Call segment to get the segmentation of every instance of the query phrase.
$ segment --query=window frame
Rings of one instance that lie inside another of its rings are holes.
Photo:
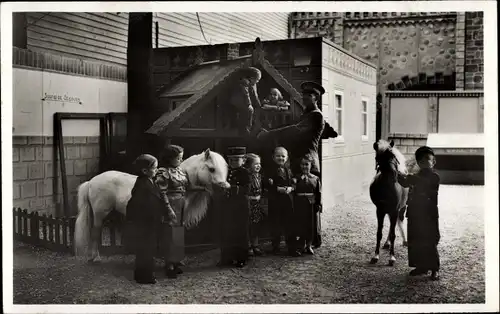
[[[361,111],[360,109],[362,119],[361,120],[361,137],[362,141],[368,141],[369,139],[369,128],[370,124],[369,119],[369,112],[370,112],[369,108],[370,102],[369,98],[365,96],[361,96]],[[363,116],[366,116],[366,134],[363,134],[363,125],[364,121],[363,120]],[[363,102],[367,103],[366,104],[366,109],[367,110],[363,111]]]
[[[344,104],[345,104],[344,92],[341,90],[334,90],[333,93],[333,99],[332,104],[333,102],[334,123],[334,127],[338,134],[338,136],[334,139],[334,143],[345,143],[344,133],[345,129],[345,108]],[[338,114],[337,116],[337,111],[341,112],[340,116],[341,118],[341,126],[339,129],[337,120]],[[339,110],[337,106],[337,96],[340,96],[340,105],[341,103],[340,110]]]

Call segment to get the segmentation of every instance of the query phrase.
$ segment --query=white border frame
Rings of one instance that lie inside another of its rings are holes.
[[[255,2],[229,2],[95,2],[2,2],[1,7],[1,38],[3,48],[1,52],[2,92],[1,130],[2,136],[2,207],[7,209],[2,211],[3,267],[3,308],[6,313],[134,313],[157,313],[161,312],[184,313],[190,312],[209,313],[221,312],[248,313],[276,312],[287,313],[349,312],[356,313],[383,313],[462,312],[499,312],[499,256],[498,145],[498,124],[497,19],[496,1],[415,1],[407,2],[399,1],[305,2]],[[455,11],[484,11],[484,89],[485,95],[484,132],[487,143],[485,149],[484,224],[485,240],[485,303],[481,304],[321,304],[297,305],[138,305],[134,304],[122,305],[13,305],[12,276],[13,250],[12,229],[12,202],[12,48],[12,11],[27,11],[46,12],[50,11],[83,12],[128,12],[143,11],[184,12],[213,12],[216,7],[218,12],[314,12],[318,11],[347,12],[361,11],[372,12],[432,12]]]

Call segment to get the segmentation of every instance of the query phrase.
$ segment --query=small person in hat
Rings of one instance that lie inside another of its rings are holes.
[[[294,224],[296,229],[295,233],[299,236],[298,247],[299,249],[303,249],[303,253],[313,255],[314,253],[312,246],[312,242],[314,234],[314,214],[321,211],[322,207],[321,202],[321,182],[319,177],[310,173],[311,166],[313,159],[311,155],[305,155],[301,161],[301,173],[294,178],[295,183],[294,196],[294,206],[295,220]]]
[[[240,124],[240,131],[244,134],[249,134],[252,130],[254,117],[255,107],[260,107],[261,106],[258,95],[256,85],[260,80],[262,75],[259,69],[251,67],[241,69],[238,73],[239,77],[239,84],[236,89],[232,93],[230,99],[231,105],[237,109],[240,117],[239,126]]]
[[[325,89],[319,84],[307,81],[301,84],[303,105],[305,106],[305,110],[298,123],[288,126],[268,131],[263,130],[257,135],[257,139],[266,139],[271,138],[279,142],[292,141],[289,146],[293,147],[291,163],[293,173],[300,173],[300,162],[305,155],[310,155],[313,159],[311,167],[311,173],[321,178],[319,166],[319,155],[318,151],[321,138],[325,129],[325,122],[322,114],[318,107],[318,103],[321,96],[325,93]],[[320,213],[315,213],[315,231],[313,241],[313,246],[318,248],[321,244]]]
[[[138,283],[145,284],[155,284],[156,280],[154,273],[154,256],[156,249],[158,237],[161,227],[162,219],[167,215],[171,221],[175,221],[177,218],[162,196],[160,190],[154,181],[155,176],[157,172],[158,162],[154,156],[147,154],[142,154],[134,162],[138,173],[138,177],[131,192],[132,196],[127,205],[126,216],[126,220],[134,225],[135,253],[136,257],[135,264],[134,278]]]
[[[293,193],[293,176],[291,171],[287,164],[288,158],[288,151],[283,147],[276,147],[273,154],[274,166],[267,168],[266,177],[263,181],[268,192],[268,212],[270,223],[272,242],[272,254],[280,254],[281,235],[285,235],[285,242],[290,256],[296,257],[301,255],[296,246],[296,235],[294,232],[293,223],[294,213],[292,191]]]
[[[226,191],[221,207],[221,256],[218,266],[229,266],[244,267],[248,260],[248,248],[249,237],[248,233],[250,214],[248,198],[250,182],[250,174],[243,166],[245,162],[246,147],[230,147],[227,154],[228,162],[230,168],[227,181],[231,185]]]
[[[439,280],[439,275],[440,261],[437,246],[440,239],[438,205],[438,193],[440,181],[440,177],[433,169],[436,162],[435,156],[433,151],[429,146],[424,146],[417,149],[415,153],[415,158],[420,169],[418,173],[411,175],[398,174],[398,180],[401,185],[410,188],[406,217],[408,222],[408,249],[409,267],[416,267],[410,272],[410,276],[424,275],[431,271],[431,280]],[[404,211],[399,214],[403,215]]]

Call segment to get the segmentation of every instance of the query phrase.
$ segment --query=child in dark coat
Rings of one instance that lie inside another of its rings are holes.
[[[302,158],[300,165],[301,169],[301,174],[295,177],[294,203],[295,223],[296,233],[299,237],[298,248],[303,248],[303,253],[313,255],[314,253],[312,246],[314,232],[315,214],[316,213],[321,211],[321,182],[319,177],[310,173],[311,167],[313,160],[312,156],[307,155]]]
[[[407,209],[408,227],[408,251],[409,267],[416,267],[410,272],[410,276],[414,276],[426,274],[431,271],[431,280],[438,280],[440,264],[439,255],[437,248],[440,239],[438,205],[438,193],[440,181],[439,175],[434,171],[435,159],[433,150],[426,146],[422,146],[414,153],[420,170],[416,175],[408,175],[398,174],[398,182],[405,187],[411,187],[409,197]]]
[[[218,266],[229,266],[244,267],[248,260],[248,246],[249,206],[248,199],[250,178],[248,170],[243,167],[245,159],[246,151],[246,147],[230,147],[227,155],[230,168],[227,181],[231,185],[226,191],[221,208],[221,256]]]
[[[154,178],[157,172],[158,162],[153,155],[143,154],[136,159],[134,163],[139,174],[131,193],[132,195],[127,205],[126,216],[126,220],[132,223],[134,227],[135,251],[135,265],[134,278],[138,283],[145,284],[152,284],[156,283],[156,279],[154,275],[154,257],[162,221],[165,216],[172,220],[176,220],[175,214],[168,209],[158,187],[154,182]]]
[[[268,192],[268,213],[270,222],[273,252],[275,254],[279,254],[281,238],[284,232],[289,255],[296,257],[301,255],[296,246],[296,236],[294,233],[293,224],[294,214],[292,194],[293,188],[293,177],[290,169],[286,164],[288,157],[288,151],[283,147],[277,147],[274,152],[273,159],[275,164],[267,174],[265,182]]]

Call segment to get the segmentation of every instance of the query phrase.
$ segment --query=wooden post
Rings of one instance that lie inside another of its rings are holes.
[[[144,132],[152,123],[151,119],[154,103],[154,92],[152,74],[153,59],[152,42],[152,13],[129,12],[127,60],[128,109],[127,134],[127,156],[129,161],[133,160],[146,149]]]

